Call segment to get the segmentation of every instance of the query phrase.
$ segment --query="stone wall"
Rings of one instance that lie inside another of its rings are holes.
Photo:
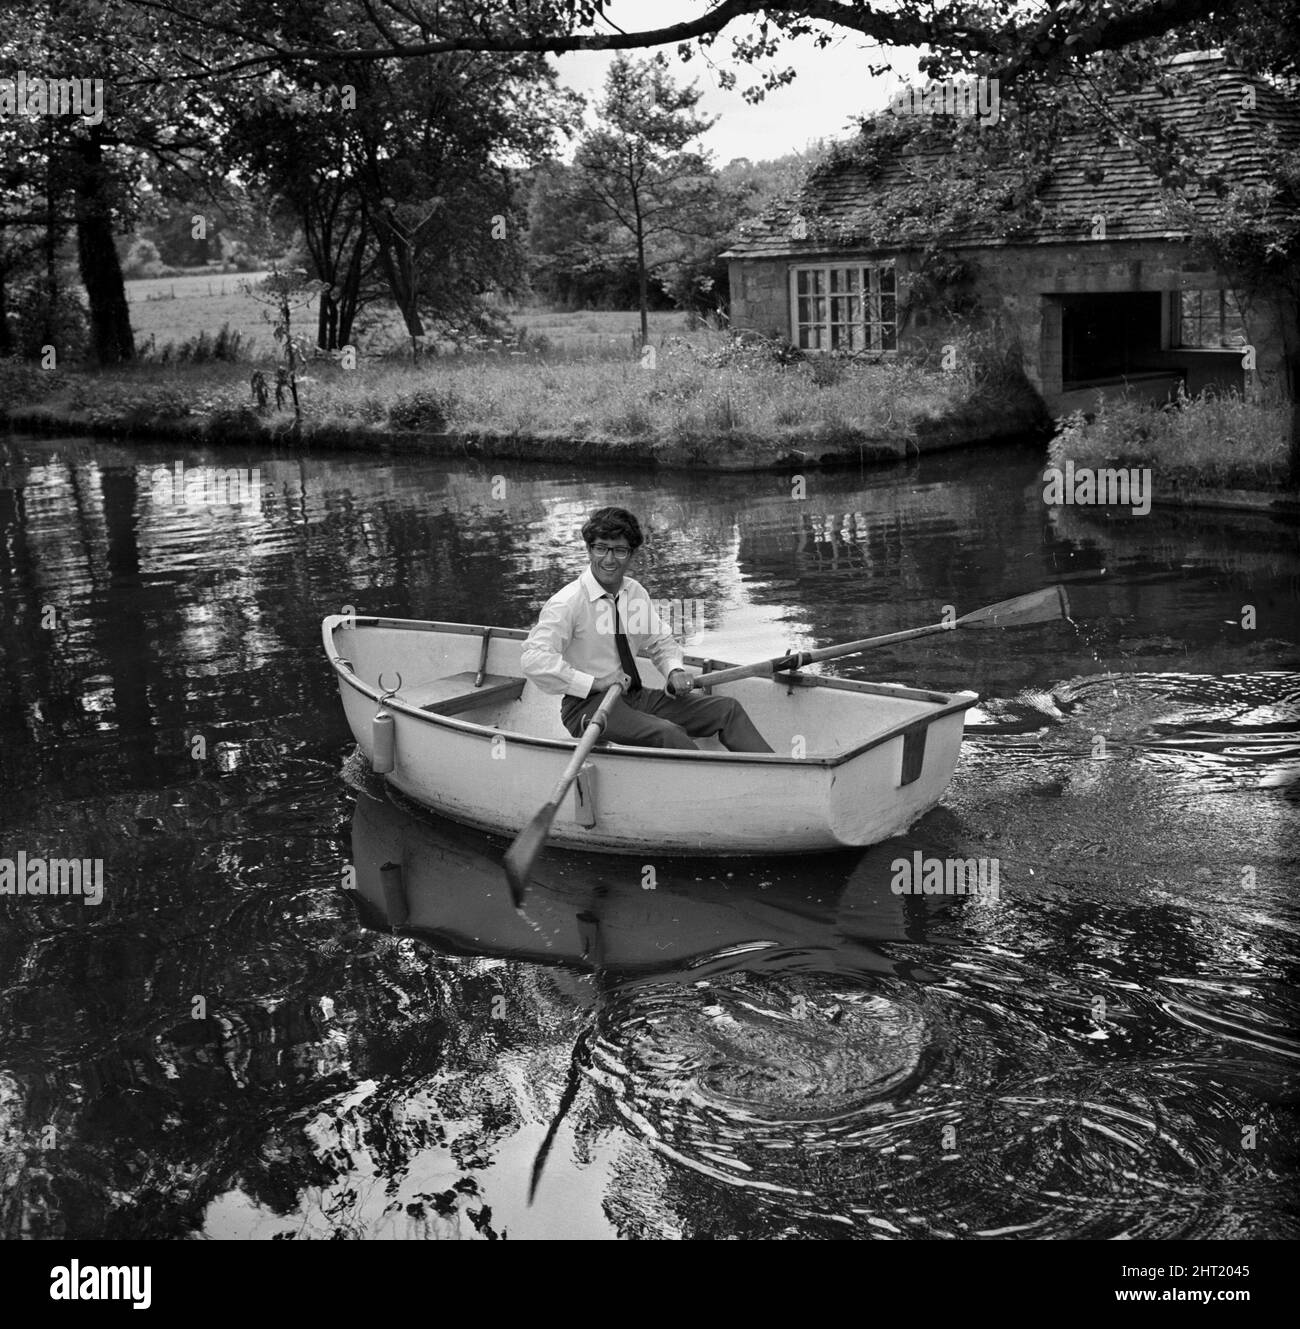
[[[985,307],[1003,309],[1018,330],[1025,353],[1026,372],[1049,406],[1067,405],[1062,379],[1061,298],[1069,295],[1213,289],[1227,285],[1214,268],[1192,256],[1188,244],[1178,241],[1086,241],[1065,245],[1042,245],[966,251],[979,269],[975,287]],[[1256,350],[1258,371],[1253,375],[1243,374],[1240,354],[1170,349],[1153,358],[1153,364],[1183,372],[1191,392],[1212,382],[1239,387],[1254,396],[1278,380],[1284,360],[1278,309],[1258,298],[1245,308],[1248,335]]]
[[[789,338],[791,334],[788,273],[790,264],[786,259],[768,260],[732,260],[729,265],[731,323],[734,328],[761,332],[765,335]]]
[[[998,317],[1004,336],[1020,341],[1026,374],[1051,410],[1075,404],[1063,389],[1061,297],[1083,293],[1170,292],[1182,289],[1215,289],[1226,284],[1216,271],[1192,256],[1188,244],[1179,241],[1098,240],[1064,244],[972,248],[961,251],[975,269],[974,290],[985,310]],[[1211,382],[1238,385],[1253,397],[1270,388],[1285,388],[1283,322],[1287,311],[1263,295],[1242,303],[1248,335],[1256,351],[1256,373],[1244,374],[1231,352],[1161,352],[1159,365],[1184,373],[1190,391]],[[792,265],[849,258],[881,258],[880,251],[840,251],[791,257],[731,260],[732,326],[787,338],[792,333],[788,274]],[[901,300],[906,300],[908,253],[894,253]],[[903,329],[901,345],[918,338],[927,320],[921,317]],[[934,331],[926,328],[924,340],[934,341]]]

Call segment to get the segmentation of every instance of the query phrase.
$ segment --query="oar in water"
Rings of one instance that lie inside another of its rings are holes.
[[[616,683],[608,689],[598,708],[592,716],[572,757],[551,793],[549,799],[516,838],[504,856],[504,865],[515,907],[520,907],[534,865],[544,848],[557,810],[580,772],[582,766],[607,725],[609,712],[624,689]]]
[[[858,653],[880,646],[959,628],[978,629],[1026,626],[1069,618],[1069,606],[1064,589],[1057,584],[1047,588],[973,611],[949,623],[939,623],[806,652],[800,652],[747,665],[733,667],[699,675],[693,679],[693,687],[711,686],[757,675],[768,675],[801,668],[809,664]]]

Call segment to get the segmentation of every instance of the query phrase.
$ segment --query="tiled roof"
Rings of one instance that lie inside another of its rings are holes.
[[[976,215],[968,227],[944,240],[947,246],[1076,242],[1089,236],[1095,214],[1105,215],[1107,240],[1171,238],[1182,235],[1166,211],[1168,194],[1130,142],[1100,144],[1096,136],[1064,137],[1051,158],[1052,177],[1037,195],[1043,214],[1011,233]],[[1200,162],[1229,182],[1266,182],[1270,126],[1275,126],[1285,145],[1300,145],[1300,102],[1285,97],[1268,83],[1248,77],[1215,52],[1183,54],[1169,63],[1173,94],[1153,86],[1115,99],[1153,111],[1203,148]],[[944,160],[942,150],[895,156],[873,170],[847,161],[813,173],[801,193],[780,201],[759,218],[742,225],[724,257],[737,258],[821,253],[845,247],[880,249],[903,248],[898,234],[872,234],[881,203],[889,205],[890,195],[914,185]],[[1212,193],[1203,190],[1196,206],[1211,210],[1217,201]],[[1254,88],[1255,107],[1243,108],[1247,88]]]

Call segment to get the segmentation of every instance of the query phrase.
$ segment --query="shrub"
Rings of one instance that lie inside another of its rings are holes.
[[[57,370],[45,370],[34,364],[20,360],[16,357],[0,358],[0,411],[34,404],[49,396],[66,384],[66,378]]]
[[[222,234],[221,238],[222,264],[227,267],[233,266],[237,271],[244,272],[260,271],[265,265],[264,260],[252,251],[247,243],[240,239],[231,239]]]
[[[388,421],[394,429],[427,432],[440,432],[446,429],[450,413],[450,399],[448,394],[442,394],[430,389],[419,389],[413,392],[400,395],[388,409]]]
[[[765,336],[752,330],[731,331],[726,340],[719,346],[698,347],[696,343],[683,338],[670,338],[666,345],[683,348],[693,353],[700,363],[716,368],[731,368],[761,372],[768,372],[773,364],[784,366],[802,362],[807,358],[803,352],[782,338]]]
[[[1090,420],[1081,410],[1060,419],[1048,449],[1050,463],[1061,468],[1068,459],[1079,465],[1144,462],[1167,479],[1176,476],[1202,484],[1222,486],[1278,483],[1287,467],[1287,407],[1279,401],[1251,402],[1234,391],[1218,392],[1207,390],[1192,399],[1181,393],[1175,401],[1164,406],[1134,398],[1127,394],[1100,395]]]
[[[92,424],[118,425],[127,428],[153,424],[163,421],[184,418],[192,414],[193,405],[189,396],[179,387],[168,385],[109,384],[97,379],[74,380],[68,393],[67,402],[70,409],[83,412]]]
[[[212,438],[228,437],[238,439],[259,436],[264,427],[262,417],[248,404],[221,403],[207,411],[206,432]]]
[[[213,359],[218,361],[237,362],[248,358],[251,347],[251,341],[246,343],[243,333],[235,329],[231,329],[228,322],[223,324],[213,343]]]
[[[731,391],[727,390],[721,395],[713,398],[708,404],[705,411],[705,423],[708,430],[719,433],[729,433],[736,429],[739,423],[737,407],[737,403],[733,398]]]
[[[161,365],[221,362],[235,363],[248,360],[251,355],[252,339],[245,339],[243,332],[231,328],[227,321],[214,337],[204,331],[178,344],[170,341],[159,348],[154,343],[153,338],[140,349],[139,358],[145,362]]]
[[[153,241],[138,236],[130,245],[122,262],[122,273],[126,279],[155,278],[163,275],[164,267],[158,247]]]
[[[54,345],[60,363],[83,358],[89,345],[89,314],[78,298],[70,289],[61,288],[52,303],[43,283],[32,283],[14,300],[11,334],[19,355],[28,360],[38,360],[42,355],[45,344]]]
[[[357,402],[349,403],[346,414],[367,424],[380,424],[388,417],[388,411],[383,401],[373,393],[368,393]]]
[[[818,387],[825,387],[837,385],[843,376],[844,370],[843,360],[834,353],[814,357],[811,361],[809,368],[811,380]]]
[[[610,424],[613,430],[628,437],[642,437],[652,432],[653,420],[644,403],[637,401],[631,401],[626,403],[622,411],[611,417]]]

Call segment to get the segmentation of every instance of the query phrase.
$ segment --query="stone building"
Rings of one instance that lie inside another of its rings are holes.
[[[1175,228],[1159,178],[1122,137],[1102,145],[1095,136],[1058,142],[1036,218],[1001,236],[979,225],[943,239],[943,247],[964,261],[970,297],[1018,341],[1026,373],[1053,414],[1094,405],[1098,393],[1122,388],[1161,401],[1181,388],[1193,395],[1205,388],[1235,389],[1253,397],[1272,387],[1288,392],[1285,345],[1297,334],[1295,305],[1269,292],[1235,291],[1228,276],[1197,256],[1186,232]],[[916,185],[915,163],[906,156],[859,166],[850,157],[814,174],[802,191],[743,228],[724,256],[729,260],[732,327],[778,336],[807,351],[854,349],[892,356],[911,341],[936,338],[929,313],[908,296],[922,251],[913,234],[909,245],[868,240],[882,194]],[[1270,147],[1300,145],[1300,105],[1265,81],[1248,78],[1216,52],[1182,55],[1169,62],[1166,87],[1131,93],[1203,149],[1205,164],[1229,183],[1266,181]]]

